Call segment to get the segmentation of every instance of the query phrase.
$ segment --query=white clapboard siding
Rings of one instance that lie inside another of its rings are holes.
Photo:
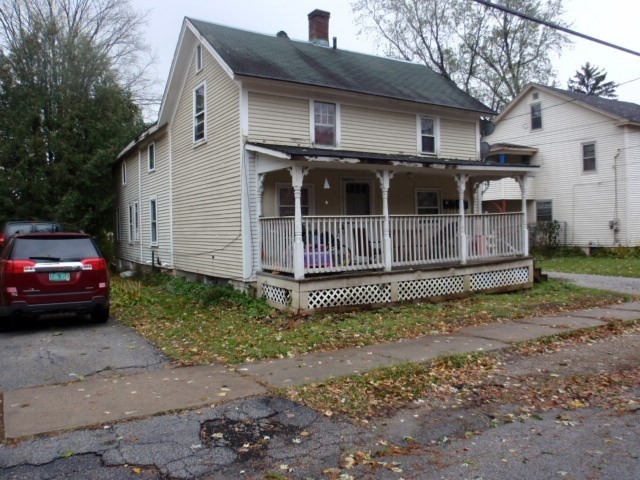
[[[486,140],[492,143],[509,143],[534,147],[539,150],[532,159],[532,164],[541,166],[536,172],[532,190],[536,200],[544,201],[551,200],[553,205],[553,219],[567,223],[567,240],[569,244],[584,246],[611,246],[614,242],[614,233],[609,227],[609,221],[614,219],[616,210],[615,193],[617,187],[617,212],[621,228],[618,239],[626,244],[627,230],[634,226],[625,221],[627,209],[627,183],[620,171],[615,175],[614,162],[619,151],[625,147],[624,128],[619,126],[616,120],[606,115],[542,90],[535,90],[539,98],[534,100],[531,92],[520,100],[498,123],[495,132]],[[597,167],[595,172],[583,172],[582,144],[596,143],[596,157]],[[542,109],[542,129],[530,130],[530,104],[540,102]],[[619,169],[625,160],[624,155],[618,155]]]
[[[173,169],[173,219],[174,265],[179,270],[225,278],[242,278],[241,197],[241,152],[239,98],[239,88],[208,53],[203,50],[203,69],[196,73],[192,62],[179,101],[174,122],[171,126]],[[195,146],[193,140],[193,90],[202,83],[206,81],[206,142]]]

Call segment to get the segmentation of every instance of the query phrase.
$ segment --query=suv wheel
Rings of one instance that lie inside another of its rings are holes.
[[[96,323],[105,323],[108,321],[109,317],[109,310],[108,308],[106,309],[101,309],[91,313],[91,320]]]

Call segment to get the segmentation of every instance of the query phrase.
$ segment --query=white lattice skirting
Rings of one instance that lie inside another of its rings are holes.
[[[531,287],[533,283],[533,261],[529,259],[520,259],[496,264],[450,267],[437,270],[386,272],[370,272],[348,277],[330,276],[296,281],[290,278],[265,274],[258,277],[258,294],[266,299],[273,307],[297,311],[314,311],[344,307],[367,305],[382,305],[396,302],[457,297],[485,291],[498,292]]]

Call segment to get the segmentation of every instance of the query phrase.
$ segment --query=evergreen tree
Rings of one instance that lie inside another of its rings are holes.
[[[575,74],[573,78],[569,79],[567,85],[569,90],[590,95],[599,96],[607,98],[617,98],[615,91],[617,87],[616,83],[612,81],[606,81],[607,73],[596,66],[586,62]]]
[[[127,142],[143,129],[142,117],[130,91],[122,81],[111,53],[101,47],[91,32],[80,24],[74,25],[68,15],[88,5],[104,6],[105,2],[86,0],[12,0],[0,2],[0,30],[4,51],[0,56],[0,219],[50,219],[97,234],[111,228],[113,223],[112,162]],[[109,0],[125,8],[130,4],[125,0]]]

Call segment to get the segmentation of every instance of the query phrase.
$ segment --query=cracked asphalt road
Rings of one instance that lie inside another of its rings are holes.
[[[170,362],[143,337],[126,327],[112,320],[104,324],[95,324],[84,318],[68,317],[60,317],[55,319],[35,320],[25,320],[19,326],[0,333],[0,391],[68,382],[77,377],[88,377],[102,374],[125,373],[133,373],[162,368]]]
[[[0,446],[0,478],[20,480],[86,479],[256,479],[273,478],[296,479],[319,478],[392,479],[497,479],[604,479],[637,480],[640,476],[640,425],[638,421],[640,386],[639,382],[624,389],[629,408],[608,409],[590,407],[569,411],[557,408],[510,423],[496,422],[505,413],[517,411],[518,404],[466,405],[429,398],[404,407],[385,417],[372,420],[367,426],[357,426],[338,416],[329,417],[287,400],[273,397],[254,397],[192,411],[70,432]],[[560,378],[576,374],[587,375],[637,369],[640,365],[640,333],[629,332],[622,335],[570,346],[556,352],[527,356],[508,354],[493,382],[516,385],[525,377]],[[133,337],[125,335],[127,350]],[[46,331],[53,336],[58,328]]]

